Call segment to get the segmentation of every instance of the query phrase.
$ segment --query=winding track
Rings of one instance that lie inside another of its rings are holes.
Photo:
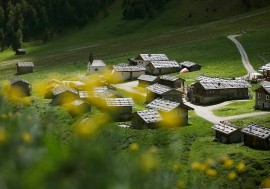
[[[249,113],[238,115],[224,117],[220,117],[213,114],[212,110],[229,104],[233,102],[231,101],[224,102],[216,105],[205,106],[201,106],[193,104],[183,99],[184,103],[189,106],[193,108],[194,108],[196,114],[201,117],[215,124],[221,121],[236,119],[244,118],[254,116],[262,115],[266,114],[270,114],[270,112],[257,112]],[[226,37],[231,40],[237,47],[239,51],[241,56],[242,62],[248,73],[251,73],[256,72],[250,63],[246,52],[241,44],[234,38],[242,35],[230,35]],[[141,92],[134,89],[138,84],[138,81],[133,81],[121,84],[116,84],[115,87],[125,90],[132,93],[137,94],[144,96],[146,96],[146,94]]]

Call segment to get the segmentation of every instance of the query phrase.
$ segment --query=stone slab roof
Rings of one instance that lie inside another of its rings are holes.
[[[270,138],[270,128],[264,127],[260,125],[253,123],[250,124],[246,127],[242,129],[242,132],[246,134],[258,137],[264,139]]]
[[[161,99],[155,99],[155,100],[146,105],[146,109],[147,108],[153,109],[166,112],[169,112],[180,106],[181,107],[185,108],[189,110],[193,110],[194,109],[188,106],[183,103],[174,102],[169,100]]]
[[[172,60],[173,61],[167,60],[169,61],[151,61],[151,63],[154,67],[155,68],[180,68],[180,66],[176,61]]]
[[[124,106],[122,107],[127,106],[132,106],[130,107],[134,106],[134,102],[132,98],[106,98],[106,102],[107,106],[114,107],[119,107]]]
[[[155,123],[161,121],[162,121],[162,117],[160,113],[156,110],[145,110],[141,111],[137,111],[136,113],[147,123]]]
[[[75,94],[79,94],[78,93],[75,89],[69,87],[63,86],[58,86],[52,89],[52,91],[53,95],[57,95],[65,92],[68,91]]]
[[[151,82],[155,81],[158,77],[157,76],[147,75],[142,75],[137,78],[138,80]]]
[[[145,71],[146,69],[142,66],[131,66],[127,64],[120,64],[116,65],[113,65],[113,69],[118,72],[132,72]]]
[[[160,76],[160,79],[170,81],[175,81],[181,79],[181,78],[174,76],[162,75],[164,76]]]
[[[78,106],[79,106],[85,103],[84,101],[80,100],[73,100],[75,101],[71,102],[71,105]]]
[[[240,80],[234,79],[236,80],[230,79],[217,78],[202,76],[200,76],[196,79],[206,90],[211,89],[223,89],[240,88],[249,88],[253,87],[246,81],[244,80]]]
[[[270,95],[270,82],[266,81],[264,81],[260,83],[261,87],[263,87]]]
[[[32,62],[18,62],[17,65],[19,67],[34,67],[34,63]]]
[[[19,78],[14,78],[10,80],[10,83],[11,85],[16,83],[21,82],[25,83],[30,84],[29,82],[23,79]]]
[[[165,93],[173,89],[169,87],[164,85],[158,84],[157,83],[152,85],[151,85],[146,88],[147,90],[157,94],[161,94],[160,95]]]
[[[187,61],[185,61],[179,64],[185,67],[191,67],[197,65],[199,65],[200,67],[200,65],[193,62]]]
[[[159,61],[169,60],[167,56],[164,54],[140,54],[140,55],[144,61],[156,61],[161,60]]]
[[[267,64],[259,68],[259,71],[268,70],[270,70],[270,63]]]
[[[216,124],[213,126],[212,125],[212,129],[216,130],[217,131],[221,132],[227,135],[229,135],[234,132],[237,131],[241,130],[240,129],[240,128],[233,125],[227,122],[221,121],[220,123]]]

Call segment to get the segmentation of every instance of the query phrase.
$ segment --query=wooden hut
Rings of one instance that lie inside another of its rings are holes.
[[[19,62],[15,65],[17,66],[17,71],[16,75],[20,75],[29,73],[33,73],[34,66],[33,62]]]
[[[187,68],[189,72],[197,71],[201,69],[202,66],[193,62],[187,61],[185,61],[179,64],[183,67],[181,68]]]
[[[140,87],[144,87],[157,83],[159,81],[159,77],[150,75],[140,75],[142,76],[138,77],[138,86]]]
[[[137,79],[138,77],[144,74],[146,69],[144,67],[140,66],[131,66],[127,64],[117,64],[119,65],[115,65],[114,64],[112,73],[115,79],[119,81],[124,81]]]
[[[243,134],[240,127],[237,127],[229,123],[222,121],[219,123],[214,125],[214,126],[211,128],[215,130],[215,141],[217,141],[223,143],[233,143],[242,142],[243,140]]]
[[[69,87],[63,86],[57,86],[51,90],[53,95],[52,100],[50,104],[53,105],[62,105],[68,103],[70,103],[79,98],[79,96],[78,92],[74,89]]]
[[[146,72],[151,75],[159,75],[173,73],[180,71],[181,66],[175,61],[173,60],[169,60],[167,61],[151,61],[146,67]]]
[[[140,129],[154,129],[158,127],[162,120],[162,117],[160,113],[156,110],[144,110],[142,111],[138,111],[134,113],[133,114],[131,121],[131,128]]]
[[[145,106],[147,107],[145,108],[153,109],[159,111],[163,117],[171,119],[171,121],[178,125],[175,126],[180,126],[187,125],[188,123],[188,112],[189,110],[193,110],[194,109],[186,105],[182,102],[174,102],[169,100],[161,99],[156,99]]]
[[[139,54],[132,62],[133,66],[135,63],[136,65],[145,67],[152,61],[167,61],[169,60],[167,56],[164,54]]]
[[[19,78],[14,78],[10,80],[10,88],[9,93],[14,96],[15,95],[16,97],[20,97],[29,96],[31,95],[32,90],[31,86],[29,82],[23,79]]]
[[[164,85],[158,84],[156,82],[156,84],[149,86],[145,89],[147,89],[146,103],[148,103],[156,99],[157,98],[162,98],[168,100],[170,100],[176,102],[182,102],[182,92],[176,89],[174,89],[170,87]]]
[[[266,81],[265,81],[261,83],[260,82],[260,86],[259,88],[255,90],[256,94],[255,99],[255,109],[266,110],[270,110],[270,82]]]
[[[259,72],[261,72],[263,76],[266,80],[270,80],[270,63],[267,63],[267,64],[259,68]]]
[[[17,55],[22,55],[26,54],[26,50],[24,49],[19,48],[21,49],[17,49],[15,53]]]
[[[184,89],[184,84],[185,80],[179,77],[174,76],[162,75],[164,76],[160,76],[160,79],[158,83],[164,85],[168,86],[172,88],[177,88],[181,90],[183,93]]]
[[[134,102],[132,98],[108,98],[106,99],[105,100],[106,104],[105,107],[108,112],[109,110],[109,112],[113,119],[114,119],[117,121],[125,121],[131,119],[132,115],[132,109],[134,105]]]
[[[71,102],[72,103],[67,104],[67,107],[70,114],[74,116],[77,116],[84,113],[91,111],[91,107],[90,104],[87,103],[87,102],[80,100],[75,100]]]
[[[264,127],[260,125],[252,123],[246,127],[242,129],[242,131],[244,134],[244,145],[254,148],[256,148],[265,150],[269,150],[270,148],[270,128]]]
[[[249,93],[248,89],[252,87],[247,81],[243,80],[231,79],[215,78],[203,76],[201,76],[197,78],[197,82],[190,87],[187,93],[188,100],[194,103],[205,105],[216,103],[228,100],[232,100],[247,99],[249,98]]]

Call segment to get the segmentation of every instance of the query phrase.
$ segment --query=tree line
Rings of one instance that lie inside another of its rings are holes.
[[[160,11],[169,0],[123,0],[123,15],[125,19],[135,19],[140,18],[138,19],[147,18],[151,18],[155,17],[158,12],[159,11]]]
[[[107,8],[114,0],[40,0],[0,0],[0,45],[1,51],[11,46],[15,50],[21,47],[22,41],[27,41],[33,39],[39,39],[48,40],[55,32],[71,26],[82,27],[90,21],[94,20],[98,13],[102,10],[106,16],[107,14]]]

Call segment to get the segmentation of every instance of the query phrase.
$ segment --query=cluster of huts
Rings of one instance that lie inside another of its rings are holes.
[[[219,122],[221,123],[216,124],[211,128],[215,130],[215,139],[213,140],[223,143],[237,143],[244,142],[244,145],[254,148],[266,150],[270,150],[270,128],[268,128],[258,124],[252,123],[243,128],[241,128],[224,121]]]

